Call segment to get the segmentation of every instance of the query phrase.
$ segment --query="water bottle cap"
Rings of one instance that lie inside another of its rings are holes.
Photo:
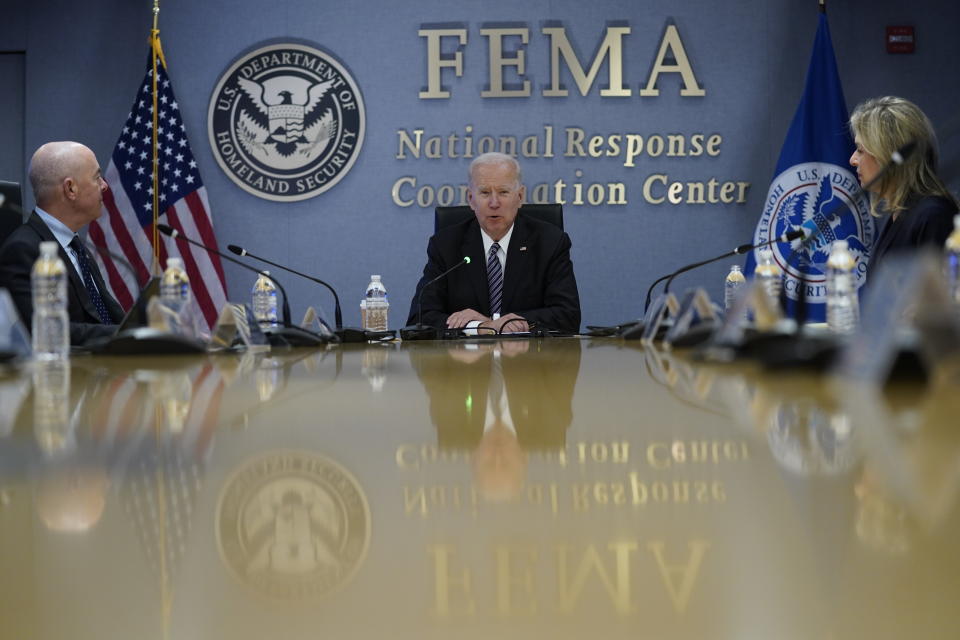
[[[39,246],[41,254],[46,255],[56,254],[59,243],[54,241],[45,241],[41,242]]]
[[[842,250],[844,251],[849,249],[849,244],[847,240],[843,239],[838,239],[833,242],[832,246],[832,250]]]
[[[183,270],[183,262],[182,258],[178,257],[169,257],[167,260],[167,268],[169,269],[174,268]]]
[[[381,275],[371,275],[371,281],[380,281],[381,279]]]
[[[735,264],[736,265],[731,265],[731,267],[730,271],[733,272],[738,272],[742,269],[741,268],[740,266]]]

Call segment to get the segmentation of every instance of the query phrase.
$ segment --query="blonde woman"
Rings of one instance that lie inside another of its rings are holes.
[[[937,175],[938,150],[936,137],[928,118],[915,104],[903,98],[888,96],[868,100],[857,106],[851,116],[850,125],[855,139],[856,149],[848,162],[856,169],[861,185],[867,185],[896,152],[912,141],[917,145],[902,165],[895,165],[875,184],[870,187],[871,214],[888,217],[870,255],[870,272],[874,271],[888,254],[927,245],[941,247],[953,229],[953,216],[958,212],[957,202]]]

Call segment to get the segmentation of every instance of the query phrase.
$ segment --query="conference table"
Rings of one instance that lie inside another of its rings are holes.
[[[709,365],[685,353],[614,339],[561,338],[391,342],[199,356],[74,358],[64,366],[28,362],[0,373],[0,640],[419,638],[960,638],[960,376],[948,370],[875,388],[854,387],[833,375],[765,370],[748,362]]]

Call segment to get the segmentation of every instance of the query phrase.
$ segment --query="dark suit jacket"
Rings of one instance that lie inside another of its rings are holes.
[[[905,250],[914,249],[921,246],[933,246],[939,249],[943,247],[946,240],[954,228],[953,217],[957,212],[957,206],[950,200],[940,196],[925,196],[911,200],[907,209],[901,212],[896,219],[888,218],[872,251],[869,266],[869,272],[875,273],[878,266],[887,255]]]
[[[501,356],[501,367],[507,400],[519,443],[526,451],[562,448],[565,443],[565,435],[573,420],[572,401],[580,368],[581,344],[577,338],[545,338],[552,341],[549,349],[540,350],[538,341],[530,341],[528,351],[514,356]],[[479,345],[486,350],[473,362],[460,362],[447,353],[413,343],[408,347],[411,363],[429,397],[431,419],[437,432],[438,444],[441,449],[475,450],[483,435],[492,370],[492,342]],[[466,348],[459,342],[452,350]]]
[[[520,215],[515,220],[507,255],[501,309],[502,314],[516,313],[542,328],[574,333],[579,331],[581,317],[578,292],[570,255],[571,242],[567,234],[554,225]],[[473,219],[441,229],[428,242],[428,261],[413,299],[407,325],[417,323],[417,296],[424,285],[469,255],[471,263],[460,267],[424,290],[422,314],[424,324],[444,329],[448,315],[456,311],[471,308],[485,315],[490,316],[486,263],[479,224]]]
[[[39,255],[39,244],[44,241],[56,242],[54,235],[39,216],[34,211],[25,223],[12,233],[0,248],[0,287],[8,289],[27,329],[31,331],[33,310],[32,304],[31,271],[34,263]],[[70,320],[70,339],[72,345],[81,345],[92,338],[109,335],[117,329],[116,324],[102,324],[96,309],[88,294],[83,282],[66,253],[58,244],[60,257],[66,265],[69,278],[67,289],[68,297],[67,309]],[[93,277],[113,322],[118,323],[122,320],[124,313],[122,308],[110,294],[99,272],[94,263]]]

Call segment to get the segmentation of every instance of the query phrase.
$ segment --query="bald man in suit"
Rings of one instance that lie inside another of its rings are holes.
[[[51,142],[40,147],[32,157],[29,174],[37,205],[26,222],[13,232],[0,248],[0,286],[9,290],[20,315],[29,330],[32,324],[33,308],[30,271],[38,257],[40,242],[57,242],[59,256],[66,266],[68,274],[67,307],[70,323],[70,340],[72,345],[80,345],[93,338],[112,335],[125,314],[123,309],[110,294],[95,262],[77,233],[102,214],[102,193],[108,188],[93,152],[84,145],[74,142]]]

